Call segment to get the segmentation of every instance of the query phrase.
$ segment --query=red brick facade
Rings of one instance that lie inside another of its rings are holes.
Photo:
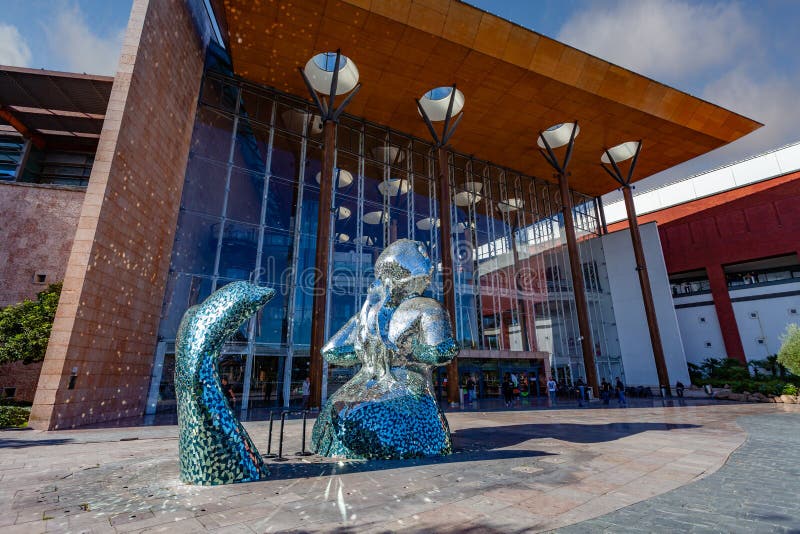
[[[0,230],[0,307],[18,303],[25,299],[32,299],[49,284],[63,280],[70,251],[77,226],[85,191],[79,189],[0,182],[0,212],[4,218]],[[45,275],[44,283],[38,283],[35,274]]]
[[[40,429],[61,429],[108,420],[140,416],[144,410],[156,340],[156,335],[177,217],[204,57],[185,3],[178,0],[134,1],[96,157],[67,268],[64,286],[36,394],[30,425]],[[75,371],[74,389],[69,389],[70,375]]]
[[[0,396],[13,398],[20,401],[32,402],[33,401],[42,366],[42,362],[36,362],[26,365],[19,361],[8,364],[0,365]],[[14,390],[14,395],[8,395],[10,389]]]
[[[728,357],[746,360],[723,269],[724,265],[800,252],[800,171],[643,215],[637,219],[641,223],[656,221],[659,226],[659,233],[668,272],[672,274],[704,268],[707,273],[724,343]],[[609,226],[609,231],[627,227],[627,220]]]

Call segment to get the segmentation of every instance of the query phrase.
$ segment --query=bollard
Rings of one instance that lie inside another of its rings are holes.
[[[306,451],[306,437],[307,419],[307,415],[308,411],[303,409],[302,438],[302,446],[301,451],[296,453],[297,456],[309,456],[313,454],[312,452]]]
[[[267,458],[274,458],[276,455],[273,453],[271,453],[271,447],[273,431],[273,426],[274,412],[270,409],[269,416],[269,422],[268,439],[267,450],[266,454],[262,455],[262,457]]]
[[[274,461],[286,461],[289,460],[282,455],[283,448],[284,428],[286,416],[288,412],[284,411],[281,414],[281,421],[279,437],[279,443],[278,454]]]

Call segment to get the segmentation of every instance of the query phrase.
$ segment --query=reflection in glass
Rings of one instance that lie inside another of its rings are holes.
[[[230,280],[250,280],[276,288],[279,294],[236,337],[226,350],[243,361],[252,358],[249,397],[253,409],[299,401],[297,390],[307,371],[313,298],[315,254],[319,246],[331,247],[328,330],[334,332],[365,298],[374,260],[388,244],[403,237],[424,242],[435,265],[441,265],[435,149],[432,145],[355,117],[343,116],[337,126],[337,179],[332,208],[333,234],[329,243],[317,243],[317,223],[322,152],[321,125],[303,100],[249,85],[241,91],[232,81],[209,73],[205,78],[197,112],[159,332],[167,345],[174,339],[178,321],[187,308]],[[584,375],[558,187],[553,184],[453,152],[450,169],[453,195],[450,204],[456,308],[453,320],[457,342],[471,353],[460,358],[463,374],[470,365],[479,381],[481,395],[499,395],[498,379],[508,369],[535,373],[536,357],[549,357],[555,374],[568,381]],[[593,199],[574,193],[572,200],[600,377],[623,376],[604,258]],[[328,395],[349,378],[353,370],[329,366]],[[442,276],[438,268],[426,296],[442,299]],[[231,372],[243,386],[243,378],[231,363]],[[507,366],[512,356],[525,365]]]

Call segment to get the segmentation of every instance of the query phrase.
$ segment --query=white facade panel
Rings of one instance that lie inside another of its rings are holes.
[[[723,358],[727,355],[714,303],[709,304],[704,306],[696,306],[680,308],[676,308],[676,313],[687,362],[701,364],[706,358]],[[705,294],[705,301],[710,301],[711,295]]]
[[[742,343],[747,360],[760,360],[777,353],[781,344],[780,339],[789,323],[800,324],[800,293],[800,282],[793,283],[769,285],[729,291]],[[763,297],[755,299],[751,297]],[[789,295],[779,295],[789,293]]]
[[[733,171],[736,186],[740,186],[763,180],[766,177],[776,176],[782,174],[776,158],[774,154],[768,154],[761,157],[746,160],[729,168]]]
[[[602,237],[617,329],[627,384],[657,386],[658,382],[652,349],[629,231],[625,229]],[[640,227],[643,245],[667,367],[672,385],[679,380],[685,383],[689,381],[684,348],[674,306],[656,223],[648,223]]]
[[[691,181],[681,181],[669,185],[655,191],[659,195],[660,203],[659,209],[664,206],[675,205],[685,201],[686,198],[692,198],[695,194],[693,185]]]
[[[773,153],[781,173],[789,172],[800,167],[800,142]]]
[[[723,168],[704,174],[701,179],[693,178],[692,180],[696,194],[696,198],[712,195],[725,190],[732,189],[737,186],[730,168]]]

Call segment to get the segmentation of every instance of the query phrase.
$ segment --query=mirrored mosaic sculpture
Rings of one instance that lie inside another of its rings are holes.
[[[217,367],[221,349],[226,341],[246,321],[274,296],[275,290],[240,281],[228,284],[214,292],[201,304],[191,307],[184,315],[177,333],[175,381],[178,413],[180,478],[185,484],[214,485],[257,480],[266,477],[269,473],[258,451],[231,408],[222,388]]]
[[[312,450],[323,456],[394,459],[449,454],[452,450],[449,425],[435,398],[431,376],[432,368],[448,363],[459,351],[452,334],[449,315],[439,302],[421,295],[430,284],[433,266],[423,243],[404,239],[396,241],[387,247],[375,262],[375,280],[359,313],[351,318],[323,347],[322,354],[329,363],[339,366],[362,365],[356,374],[329,398],[314,426],[312,434]]]

